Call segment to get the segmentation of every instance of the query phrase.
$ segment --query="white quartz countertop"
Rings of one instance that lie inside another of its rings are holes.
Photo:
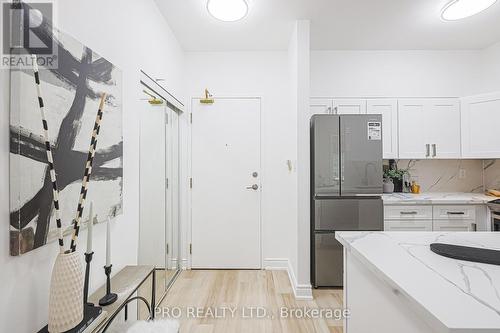
[[[418,316],[438,332],[465,332],[469,333],[484,332],[500,332],[500,266],[461,261],[440,256],[430,251],[429,244],[436,242],[494,249],[500,250],[500,233],[448,233],[426,232],[337,232],[336,238],[350,254],[354,255],[377,276],[389,285],[393,292],[400,293],[406,297]]]
[[[382,197],[385,205],[394,205],[417,204],[484,204],[492,200],[498,199],[499,198],[478,193],[424,193],[420,194],[402,193],[394,193],[390,194],[383,194]]]

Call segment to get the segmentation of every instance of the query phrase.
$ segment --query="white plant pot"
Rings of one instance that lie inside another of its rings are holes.
[[[384,181],[383,184],[383,193],[393,193],[394,191],[394,183],[391,181]]]
[[[80,254],[76,252],[70,253],[59,253],[57,257],[53,268],[50,287],[49,304],[49,308],[48,331],[52,333],[64,332],[75,327],[82,321],[84,316],[83,301],[83,287],[84,283],[83,268]]]

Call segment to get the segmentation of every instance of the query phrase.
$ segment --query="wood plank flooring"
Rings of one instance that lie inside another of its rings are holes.
[[[155,276],[156,274],[156,291],[155,295],[156,299],[156,302],[158,302],[164,294],[168,283],[169,283],[175,274],[176,270],[157,270]],[[147,279],[139,289],[137,295],[145,298],[149,302],[151,302],[151,292],[152,288],[151,284],[153,279]],[[141,320],[145,320],[149,317],[149,313],[146,307],[142,302],[138,302],[138,316]]]
[[[180,315],[181,333],[192,333],[244,332],[295,333],[320,332],[343,333],[342,320],[336,320],[325,315],[320,319],[305,318],[299,314],[303,308],[311,309],[342,310],[342,290],[313,290],[314,300],[308,301],[296,301],[286,271],[228,270],[192,270],[182,272],[170,290],[160,306],[161,311],[169,311],[157,316],[166,318]],[[289,309],[300,309],[295,318],[285,318],[279,314],[282,307]],[[251,307],[260,307],[261,312],[266,311],[264,318],[255,317],[257,309],[252,310]],[[227,309],[224,318],[215,318],[216,315],[223,317],[223,309]],[[234,317],[230,310],[234,311]]]

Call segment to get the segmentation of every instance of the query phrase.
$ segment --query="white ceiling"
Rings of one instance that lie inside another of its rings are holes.
[[[293,23],[297,19],[311,19],[311,47],[315,50],[382,49],[482,49],[500,41],[500,1],[486,11],[475,16],[456,22],[443,22],[440,17],[441,8],[450,0],[249,0],[250,9],[247,18],[237,22],[220,22],[209,15],[206,9],[206,0],[155,0],[184,49],[188,51],[286,50]]]

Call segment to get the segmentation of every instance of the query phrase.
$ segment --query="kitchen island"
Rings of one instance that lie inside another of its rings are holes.
[[[338,232],[335,237],[344,247],[344,304],[351,314],[345,321],[345,333],[387,332],[422,333],[447,332],[473,333],[480,332],[500,332],[500,266],[461,261],[447,258],[437,255],[430,251],[429,244],[436,242],[494,249],[500,250],[500,233],[379,232]]]

